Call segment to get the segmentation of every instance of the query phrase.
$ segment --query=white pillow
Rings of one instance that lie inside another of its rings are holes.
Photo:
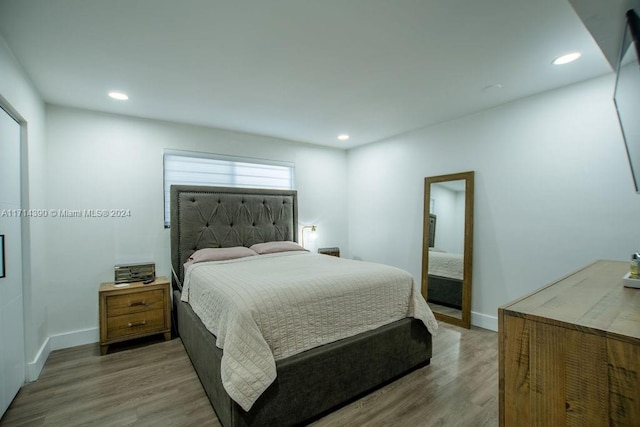
[[[210,261],[216,261],[227,260],[257,255],[256,252],[246,247],[240,246],[235,247],[223,248],[207,248],[201,249],[193,253],[188,259],[188,263],[194,263]]]
[[[308,251],[297,243],[290,241],[274,241],[272,242],[268,242],[255,244],[249,248],[259,254],[265,254],[281,252],[294,251]]]

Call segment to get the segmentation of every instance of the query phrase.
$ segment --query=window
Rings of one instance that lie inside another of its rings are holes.
[[[248,158],[234,157],[204,153],[169,150],[165,150],[164,157],[164,213],[165,229],[170,227],[170,185],[200,185],[256,188],[293,189],[294,165],[290,163]]]

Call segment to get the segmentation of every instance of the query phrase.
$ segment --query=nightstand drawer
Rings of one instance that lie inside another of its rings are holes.
[[[106,298],[107,312],[107,318],[152,310],[163,309],[164,300],[164,291],[161,289],[156,290],[109,296]]]
[[[157,330],[163,330],[165,326],[164,310],[160,307],[159,309],[140,312],[121,316],[111,317],[107,318],[107,339],[111,340],[114,339],[131,335],[138,335],[143,334]]]

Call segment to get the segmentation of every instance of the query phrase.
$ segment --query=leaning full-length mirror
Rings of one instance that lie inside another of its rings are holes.
[[[429,304],[437,319],[460,326],[470,328],[472,269],[473,233],[474,177],[474,171],[425,178],[424,201],[423,251],[422,274],[422,293]]]

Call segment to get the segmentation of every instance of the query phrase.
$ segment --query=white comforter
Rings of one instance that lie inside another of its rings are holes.
[[[437,329],[436,320],[421,294],[415,288],[412,276],[403,270],[388,266],[304,252],[287,252],[277,254],[261,255],[227,261],[207,262],[193,265],[186,270],[182,300],[188,302],[207,328],[217,337],[217,347],[224,349],[221,370],[222,382],[230,397],[248,411],[260,395],[277,378],[275,361],[312,348],[382,326],[406,317],[414,317],[421,320],[433,335]]]
[[[428,271],[430,275],[444,277],[461,280],[463,279],[463,255],[436,251],[429,251],[429,260]]]

